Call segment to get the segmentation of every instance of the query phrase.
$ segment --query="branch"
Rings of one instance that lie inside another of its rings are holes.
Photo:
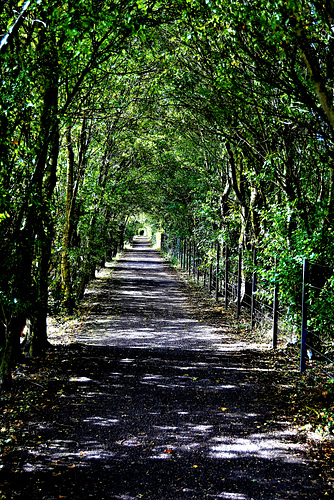
[[[333,131],[334,131],[334,110],[332,102],[332,97],[326,87],[323,75],[321,73],[321,69],[316,52],[300,29],[297,32],[297,40],[299,44],[306,67],[313,82],[315,91],[317,95],[322,108]]]
[[[3,37],[0,43],[0,54],[5,52],[8,46],[8,43],[17,33],[24,20],[24,14],[25,12],[28,8],[30,4],[30,0],[29,0],[24,3],[20,14],[14,23],[9,29],[8,33]]]

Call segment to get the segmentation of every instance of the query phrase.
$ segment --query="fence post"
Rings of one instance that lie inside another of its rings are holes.
[[[303,264],[303,280],[302,303],[302,307],[301,342],[300,365],[300,372],[303,373],[306,369],[306,354],[307,332],[307,303],[308,299],[307,288],[309,276],[309,263],[307,259],[304,259]]]
[[[240,316],[241,304],[241,278],[242,258],[242,251],[240,247],[239,246],[238,253],[238,279],[237,298],[237,318],[238,320]]]
[[[180,266],[182,270],[183,267],[183,240],[181,237],[180,244]]]
[[[184,271],[188,270],[187,269],[187,239],[185,239],[184,244]]]
[[[195,281],[196,271],[196,261],[197,257],[196,246],[196,242],[194,239],[193,248],[193,278]]]
[[[209,274],[209,293],[213,292],[212,291],[212,271],[213,265],[212,261],[210,261]]]
[[[255,323],[255,297],[257,282],[257,276],[255,270],[257,259],[256,249],[254,245],[253,250],[253,261],[254,269],[252,277],[252,285],[251,306],[251,330],[253,330]]]
[[[200,253],[197,248],[196,258],[197,256],[196,260],[196,264],[197,278],[197,282],[199,285],[200,277]]]
[[[275,284],[274,288],[273,309],[273,320],[272,341],[272,347],[275,349],[277,346],[277,340],[278,318],[278,297],[279,287],[277,277],[277,254],[275,257]]]
[[[228,274],[229,256],[229,248],[227,244],[225,246],[225,309],[229,308],[228,307]]]
[[[215,293],[215,298],[216,302],[218,302],[219,290],[219,274],[220,256],[220,246],[219,242],[217,242],[217,246],[216,263],[216,274]]]
[[[185,272],[187,268],[187,240],[185,237],[184,242],[184,250],[183,248],[184,257],[183,268]]]

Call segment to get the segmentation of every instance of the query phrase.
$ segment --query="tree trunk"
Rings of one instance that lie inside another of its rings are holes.
[[[20,339],[21,333],[26,321],[25,315],[21,314],[16,316],[12,318],[7,328],[6,337],[6,341],[4,350],[1,361],[0,370],[0,389],[6,390],[10,388],[12,383],[12,368],[15,361],[19,359],[21,354],[20,343]]]
[[[2,354],[6,344],[6,328],[3,322],[4,321],[0,321],[0,359],[1,361]]]
[[[260,223],[256,208],[257,209],[258,208],[260,199],[259,193],[255,182],[251,183],[250,207],[250,216],[252,228],[253,237],[256,241],[257,240],[260,234]]]
[[[71,129],[69,126],[66,133],[67,149],[67,185],[65,211],[65,224],[62,241],[61,270],[63,291],[64,297],[63,302],[63,306],[66,311],[71,314],[73,311],[74,303],[72,286],[70,262],[69,256],[72,230],[72,216],[74,201],[73,197],[74,177],[74,153],[72,145]]]
[[[47,338],[47,324],[48,302],[48,277],[49,265],[51,254],[51,244],[52,240],[49,234],[45,234],[43,243],[40,247],[37,259],[38,265],[36,279],[36,299],[31,317],[31,334],[29,346],[29,355],[34,356],[40,356],[44,354],[46,349],[49,344]]]
[[[48,279],[53,233],[53,223],[51,213],[51,202],[57,179],[56,175],[59,149],[59,134],[57,114],[58,110],[58,57],[54,37],[51,33],[51,37],[41,41],[48,49],[45,56],[47,66],[45,70],[45,87],[40,125],[38,171],[36,178],[36,192],[37,208],[30,216],[36,239],[35,250],[36,267],[34,271],[34,304],[32,308],[30,317],[31,323],[31,332],[29,346],[29,354],[33,356],[43,355],[48,344],[47,335],[48,289]]]
[[[90,222],[90,227],[88,237],[87,248],[81,278],[76,290],[76,295],[78,300],[82,299],[87,285],[89,281],[93,276],[92,275],[95,270],[95,265],[93,269],[91,259],[91,255],[92,251],[91,250],[93,242],[94,236],[94,228],[96,220],[96,216],[94,213]]]
[[[333,161],[331,161],[329,167],[328,191],[328,200],[327,204],[328,214],[327,222],[326,226],[331,223],[333,222],[334,208],[334,168]]]
[[[81,179],[86,167],[86,155],[89,142],[87,139],[87,120],[84,116],[82,123],[80,138],[80,147],[78,153],[78,162],[76,176],[75,175],[75,156],[72,141],[71,126],[68,127],[66,132],[67,152],[67,180],[65,210],[65,224],[62,241],[61,272],[64,298],[63,301],[63,306],[66,311],[71,314],[75,305],[75,299],[72,282],[72,271],[70,261],[70,252],[72,245],[72,238],[75,231],[77,222],[74,216],[76,201],[79,185]]]

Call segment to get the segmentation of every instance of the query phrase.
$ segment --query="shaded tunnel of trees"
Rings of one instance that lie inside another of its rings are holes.
[[[0,341],[0,380],[3,387],[10,385],[12,364],[25,349],[31,356],[43,355],[48,345],[46,321],[49,310],[73,312],[96,268],[113,257],[126,241],[142,229],[140,218],[144,213],[151,228],[166,232],[170,237],[194,238],[201,242],[201,251],[209,256],[216,241],[248,251],[256,246],[268,260],[279,254],[277,275],[283,300],[290,305],[291,316],[300,300],[300,285],[291,272],[305,257],[320,265],[333,266],[334,154],[334,118],[333,95],[334,61],[334,7],[331,0],[252,0],[248,1],[182,0],[163,2],[152,0],[55,0],[18,2],[9,0],[0,5]],[[28,318],[31,326],[29,335],[22,344],[20,336]],[[327,289],[333,289],[333,278],[328,278]]]

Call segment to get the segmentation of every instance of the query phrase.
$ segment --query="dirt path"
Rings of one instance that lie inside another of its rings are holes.
[[[274,377],[272,371],[256,350],[249,351],[236,341],[227,327],[218,327],[197,319],[191,311],[182,287],[157,252],[149,248],[143,238],[117,264],[112,272],[104,270],[86,296],[89,313],[85,322],[69,333],[71,340],[80,343],[57,348],[59,366],[53,366],[55,377],[43,386],[44,407],[30,413],[30,420],[23,425],[29,432],[24,436],[24,444],[2,464],[2,498],[69,499],[213,499],[258,500],[325,499],[325,489],[315,463],[307,460],[302,446],[290,425],[276,417],[275,408],[264,404],[263,391],[268,389]]]

